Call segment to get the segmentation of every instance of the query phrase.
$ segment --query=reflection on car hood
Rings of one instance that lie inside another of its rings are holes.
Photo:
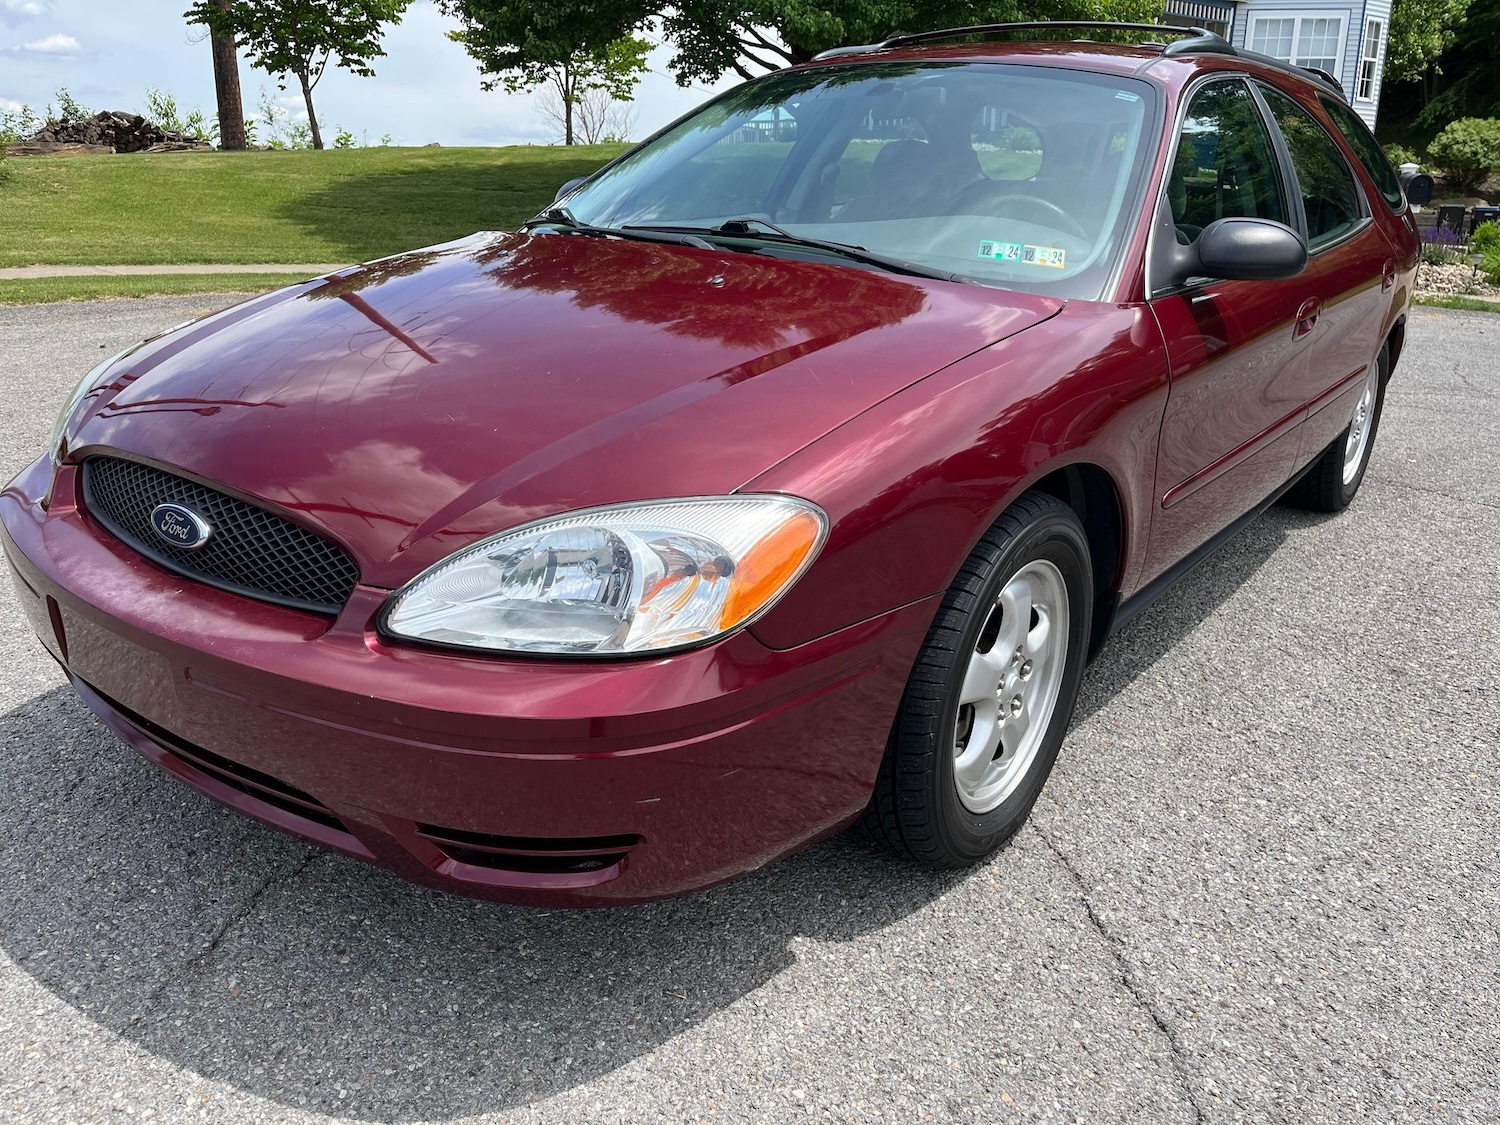
[[[476,537],[571,508],[644,498],[729,492],[867,407],[953,361],[1056,314],[1056,300],[826,264],[671,245],[538,232],[478,237],[368,265],[267,297],[174,334],[126,359],[71,438],[76,454],[107,448],[132,453],[298,513],[353,549],[368,583],[394,586]]]

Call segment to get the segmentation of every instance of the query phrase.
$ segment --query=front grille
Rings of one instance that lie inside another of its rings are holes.
[[[159,564],[213,586],[269,602],[319,612],[336,613],[348,599],[359,577],[355,562],[344,550],[311,532],[265,510],[182,477],[134,461],[98,455],[84,460],[82,467],[83,502],[93,516],[119,538]],[[163,503],[178,504],[197,512],[214,530],[205,544],[190,550],[170,544],[157,535],[150,522],[153,510]]]
[[[570,874],[601,870],[616,865],[642,841],[637,835],[576,838],[532,838],[485,834],[422,824],[417,827],[418,835],[436,845],[449,857],[459,862],[491,869],[529,873]]]

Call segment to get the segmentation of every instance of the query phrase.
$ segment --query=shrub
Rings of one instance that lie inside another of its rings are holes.
[[[58,119],[64,122],[82,122],[93,116],[93,111],[70,95],[66,87],[61,87],[56,91],[57,109],[49,104],[47,115],[49,119]]]
[[[1457,233],[1446,227],[1436,227],[1423,232],[1420,256],[1422,262],[1430,264],[1452,264],[1462,261],[1461,240]]]
[[[1465,118],[1452,122],[1441,131],[1429,146],[1429,153],[1450,191],[1471,192],[1478,188],[1491,173],[1500,168],[1500,119]]]
[[[1480,263],[1480,271],[1485,277],[1489,284],[1500,287],[1500,245],[1487,250]]]
[[[1481,224],[1476,230],[1470,239],[1470,250],[1483,254],[1500,247],[1500,223],[1492,221]]]
[[[153,87],[146,91],[147,118],[164,131],[179,133],[201,142],[216,143],[218,139],[217,120],[210,124],[202,110],[195,108],[183,116],[179,113],[178,103],[172,94]]]
[[[1388,144],[1382,147],[1385,154],[1393,166],[1399,168],[1404,163],[1421,163],[1420,157],[1412,150],[1398,144]]]
[[[15,111],[0,112],[0,143],[8,146],[31,138],[43,127],[44,123],[29,105],[23,105]]]

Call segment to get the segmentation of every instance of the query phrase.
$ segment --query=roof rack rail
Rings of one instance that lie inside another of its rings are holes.
[[[878,49],[893,49],[937,40],[982,34],[996,34],[1014,31],[1039,30],[1089,30],[1134,31],[1166,34],[1190,37],[1182,42],[1195,42],[1199,40],[1214,40],[1234,50],[1212,31],[1198,27],[1180,27],[1158,24],[1076,20],[1072,21],[1035,21],[988,24],[896,35],[878,44]]]
[[[1270,56],[1236,47],[1211,30],[1197,26],[1185,27],[1156,24],[1073,20],[1069,21],[1038,21],[985,24],[895,35],[879,43],[832,48],[815,56],[814,61],[857,55],[961,37],[1038,30],[1094,30],[1133,31],[1172,35],[1179,38],[1161,47],[1163,57],[1216,54],[1250,60],[1320,82],[1347,101],[1347,94],[1332,74],[1319,68],[1303,67]]]
[[[1215,51],[1234,53],[1234,48],[1212,31],[1199,27],[1181,27],[1157,24],[1078,20],[1074,21],[1037,21],[988,24],[895,35],[879,43],[834,48],[815,55],[815,61],[909,46],[946,39],[986,34],[1000,34],[1016,31],[1051,30],[1090,30],[1135,31],[1187,37],[1164,47],[1164,53],[1173,53],[1184,44],[1193,43],[1204,53]]]

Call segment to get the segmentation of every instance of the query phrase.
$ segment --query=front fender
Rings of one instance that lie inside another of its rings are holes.
[[[966,358],[874,406],[746,485],[745,491],[783,491],[815,501],[830,515],[830,536],[817,561],[780,603],[752,628],[761,641],[777,649],[793,646],[947,589],[959,567],[991,524],[1026,489],[1059,468],[1085,463],[1100,466],[1114,482],[1122,508],[1122,592],[1129,593],[1144,560],[1151,519],[1157,447],[1168,388],[1168,366],[1161,336],[1147,306],[1073,302],[1053,320]]]

